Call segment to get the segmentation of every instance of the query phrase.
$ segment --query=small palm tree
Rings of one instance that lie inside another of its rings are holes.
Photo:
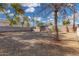
[[[14,24],[15,26],[17,24],[16,20],[10,20],[10,24],[9,24],[12,28]]]
[[[23,9],[22,8],[21,4],[16,3],[12,3],[11,6],[13,8],[14,8],[16,13],[21,17],[21,19],[22,22],[21,23],[23,29],[23,23],[24,25],[23,18],[23,14],[25,13]]]
[[[26,27],[29,27],[30,26],[30,22],[28,21],[30,21],[28,17],[26,16],[24,16],[24,21],[22,22],[26,23]]]
[[[0,12],[3,12],[6,16],[6,7],[8,7],[8,4],[0,3]]]
[[[19,14],[24,14],[24,10],[22,8],[21,4],[16,3],[12,3],[11,6],[13,8],[14,8],[16,13]]]
[[[69,18],[68,20],[64,20],[63,23],[64,26],[66,26],[66,31],[69,32],[69,27],[68,29],[69,23],[70,25]]]
[[[8,4],[0,3],[0,11],[3,12],[10,23],[11,27],[13,25],[12,21],[13,22],[9,16],[6,12],[6,5],[8,8]]]

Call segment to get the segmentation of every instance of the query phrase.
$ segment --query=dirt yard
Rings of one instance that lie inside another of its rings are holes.
[[[3,56],[72,56],[79,55],[79,43],[77,37],[75,33],[69,33],[65,34],[65,33],[60,34],[60,37],[61,41],[55,41],[54,38],[55,35],[53,33],[51,36],[46,33],[42,33],[30,32],[6,32],[4,33],[0,33],[0,55]]]

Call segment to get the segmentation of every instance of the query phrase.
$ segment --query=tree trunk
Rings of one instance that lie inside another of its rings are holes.
[[[74,16],[73,23],[73,30],[75,33],[75,18]]]
[[[73,21],[73,30],[75,33],[75,8],[74,10]]]
[[[56,40],[59,40],[58,28],[57,21],[58,15],[57,14],[58,10],[55,10],[54,17],[54,24],[55,28]]]
[[[75,20],[73,20],[73,30],[75,33]]]
[[[67,24],[66,27],[66,32],[69,32],[69,29]]]
[[[24,26],[24,22],[21,22],[22,28],[22,30]]]

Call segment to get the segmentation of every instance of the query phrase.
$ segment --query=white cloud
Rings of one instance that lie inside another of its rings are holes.
[[[27,7],[25,6],[30,7],[36,7],[41,5],[38,3],[23,3],[22,6]]]
[[[73,20],[70,20],[70,24],[73,24]]]
[[[37,17],[39,18],[36,20],[41,21],[41,17]]]
[[[54,23],[53,19],[54,20],[55,19],[50,18],[50,19],[46,21]]]
[[[10,13],[10,10],[5,11],[8,13]]]
[[[60,12],[58,12],[57,15],[60,15]]]
[[[29,19],[31,19],[31,16],[28,16]]]
[[[34,17],[35,20],[40,21],[41,21],[41,17]]]
[[[25,12],[34,12],[36,10],[32,7],[31,7],[27,9],[26,8]]]
[[[8,15],[10,16],[14,16],[14,14],[12,13],[10,14]]]
[[[50,19],[50,21],[53,21],[55,19]]]

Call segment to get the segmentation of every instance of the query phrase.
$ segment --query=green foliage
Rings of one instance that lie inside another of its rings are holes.
[[[1,3],[0,5],[0,11],[4,12],[4,8],[5,9]]]
[[[50,27],[50,31],[53,32],[54,32],[54,26],[51,25]]]
[[[53,23],[49,23],[49,25],[53,25]]]
[[[69,20],[64,20],[63,23],[63,25],[69,25],[70,24]]]
[[[58,28],[58,31],[61,32],[61,28]]]
[[[54,32],[54,28],[53,23],[49,21],[47,24],[50,28],[50,32]]]
[[[24,10],[23,10],[21,5],[17,3],[13,3],[12,2],[11,7],[14,8],[17,14],[24,14]]]
[[[0,3],[0,11],[3,12],[6,16],[7,19],[10,20],[10,18],[8,14],[4,12],[6,12],[6,6],[5,5],[9,6],[7,5],[9,4],[6,4]]]
[[[13,27],[13,25],[16,25],[17,24],[15,20],[10,20],[10,24],[9,25]]]
[[[29,18],[26,16],[24,16],[24,22],[27,26],[28,28],[30,25]]]
[[[44,23],[40,21],[36,21],[38,27],[45,26],[45,23]]]
[[[17,22],[15,23],[19,23],[20,22],[20,18],[17,16],[13,19]]]

